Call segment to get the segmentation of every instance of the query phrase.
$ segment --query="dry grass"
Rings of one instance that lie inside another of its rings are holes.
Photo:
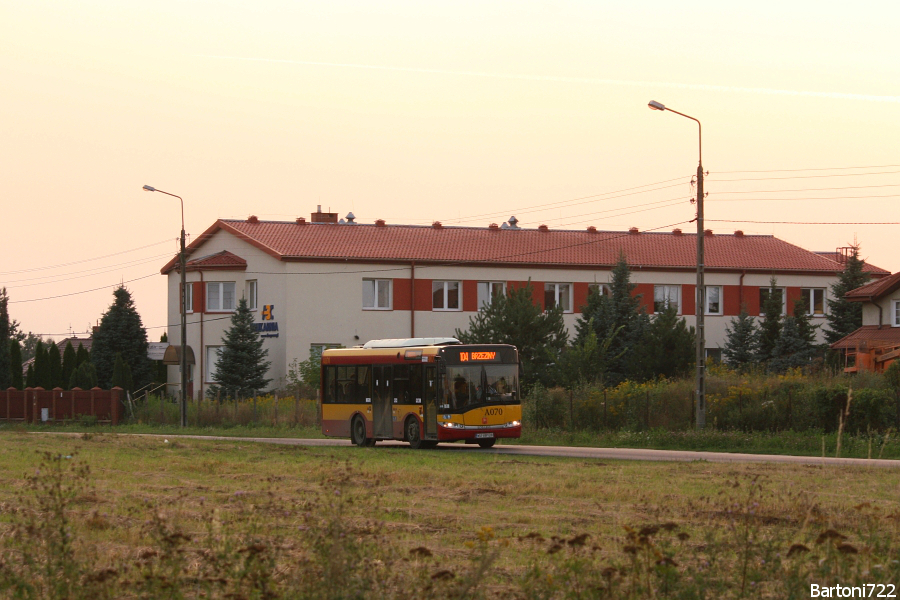
[[[810,584],[900,583],[900,472],[884,469],[690,463],[605,462],[384,448],[373,449],[288,447],[246,443],[88,434],[78,437],[0,433],[0,593],[29,597],[288,597],[311,598],[379,597],[528,598],[603,597],[806,597]]]

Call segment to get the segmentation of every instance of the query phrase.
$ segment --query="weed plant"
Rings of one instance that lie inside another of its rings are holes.
[[[594,461],[504,457],[478,453],[421,453],[404,449],[276,448],[243,442],[174,441],[91,434],[75,440],[0,433],[0,507],[0,596],[16,598],[454,598],[808,598],[810,584],[856,586],[900,581],[900,476],[895,471],[794,466],[643,463],[602,463]]]

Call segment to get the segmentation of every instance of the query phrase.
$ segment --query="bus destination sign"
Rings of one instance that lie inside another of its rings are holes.
[[[460,362],[479,361],[492,361],[496,359],[497,353],[492,351],[478,351],[466,352],[464,351],[459,353],[459,358]]]

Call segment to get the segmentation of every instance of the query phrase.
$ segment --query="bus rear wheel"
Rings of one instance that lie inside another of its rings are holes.
[[[494,446],[496,440],[494,439],[482,439],[478,441],[478,445],[482,448],[490,448]]]
[[[409,443],[411,448],[416,449],[427,448],[427,442],[423,441],[421,435],[421,431],[418,419],[411,416],[406,420],[405,433],[406,441]]]
[[[366,426],[364,421],[361,416],[356,416],[351,423],[351,439],[352,443],[359,447],[367,447]]]

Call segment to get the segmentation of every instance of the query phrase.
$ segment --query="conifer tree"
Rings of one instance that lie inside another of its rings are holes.
[[[83,344],[79,342],[79,345],[76,352],[76,361],[75,359],[76,368],[85,362],[91,361],[90,354],[87,349],[85,349]]]
[[[607,378],[613,385],[627,378],[639,377],[653,369],[648,369],[643,344],[650,322],[649,316],[645,313],[641,306],[640,296],[632,295],[636,285],[630,282],[630,271],[624,253],[620,253],[617,263],[612,270],[609,295],[605,296],[595,292],[589,295],[588,302],[582,309],[582,313],[576,323],[576,343],[584,343],[588,325],[593,327],[598,340],[606,340],[613,332],[618,331],[610,345],[609,352],[613,358],[609,363]]]
[[[98,386],[97,378],[95,366],[89,361],[84,361],[73,372],[68,387],[71,389],[78,388],[84,390],[88,390]]]
[[[91,354],[91,359],[95,366],[99,385],[104,388],[109,387],[112,377],[116,353],[121,353],[123,359],[131,369],[135,386],[139,388],[151,382],[152,378],[152,366],[148,355],[148,342],[147,335],[130,294],[123,286],[114,291],[114,302],[103,316],[94,337]]]
[[[815,353],[815,329],[812,325],[805,306],[802,301],[796,301],[792,315],[785,318],[780,336],[773,349],[772,357],[769,363],[769,370],[778,373],[783,373],[792,368],[801,368],[809,366]]]
[[[26,373],[25,380],[26,387],[31,388],[37,387],[37,383],[35,375],[34,366],[34,362],[28,365]]]
[[[850,291],[866,284],[870,276],[863,271],[864,261],[859,258],[859,246],[854,246],[838,279],[831,287],[831,296],[828,300],[828,312],[826,316],[828,323],[828,328],[824,330],[824,336],[829,344],[836,342],[862,326],[862,303],[856,302],[848,302],[845,298],[845,294]]]
[[[0,291],[0,390],[6,390],[11,384],[11,367],[10,354],[11,326],[8,311],[8,296],[5,286]]]
[[[469,328],[465,331],[456,328],[455,335],[463,343],[486,343],[509,344],[516,346],[519,354],[521,384],[526,387],[538,382],[547,384],[552,382],[551,365],[557,361],[567,342],[567,334],[562,315],[562,307],[556,306],[544,312],[534,301],[532,286],[530,280],[525,287],[507,290],[506,295],[496,295],[491,303],[484,304],[476,315],[469,318]]]
[[[20,342],[16,339],[11,339],[9,344],[10,348],[10,386],[20,390],[24,389],[24,381],[22,369],[22,356]]]
[[[228,394],[235,394],[246,397],[265,389],[272,380],[265,377],[271,363],[266,358],[269,351],[262,348],[264,341],[259,335],[254,326],[252,312],[248,309],[246,298],[240,298],[237,309],[231,319],[231,326],[225,333],[223,340],[224,345],[220,352],[214,379],[219,386],[223,387]]]
[[[771,277],[768,292],[762,307],[763,317],[759,330],[758,358],[759,362],[765,362],[772,358],[775,347],[781,334],[784,308],[782,292],[777,286],[777,278]]]
[[[654,315],[647,329],[642,345],[643,362],[645,370],[642,379],[651,379],[661,376],[669,378],[688,376],[695,364],[695,350],[696,344],[695,329],[687,327],[685,319],[678,317],[677,308],[670,304],[665,310]]]
[[[51,341],[47,349],[47,358],[48,364],[50,389],[58,387],[62,387],[67,384],[62,382],[62,360],[59,349],[56,343]]]
[[[61,386],[68,386],[72,373],[77,366],[77,355],[72,345],[71,341],[68,341],[63,352],[62,367],[62,380]]]
[[[726,340],[723,352],[724,358],[729,365],[741,371],[745,371],[758,359],[758,348],[759,332],[754,318],[747,313],[746,307],[742,306],[739,315],[731,320],[730,327],[726,325]]]
[[[50,366],[47,351],[44,346],[43,341],[38,341],[35,348],[34,363],[33,361],[34,371],[35,387],[40,387],[44,389],[52,389]]]
[[[128,364],[124,362],[121,353],[116,353],[114,368],[111,380],[111,387],[119,387],[127,391],[134,391],[132,377]]]

